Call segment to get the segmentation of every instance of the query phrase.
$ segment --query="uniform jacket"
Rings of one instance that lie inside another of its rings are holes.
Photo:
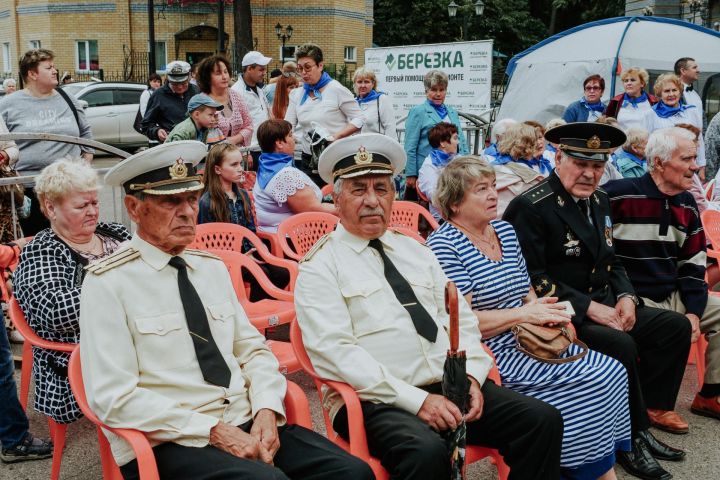
[[[598,188],[589,199],[594,225],[590,225],[573,198],[562,185],[558,176],[554,172],[544,181],[515,198],[509,205],[503,217],[514,226],[524,255],[531,280],[538,296],[556,296],[561,301],[570,301],[575,311],[573,322],[580,325],[585,319],[590,300],[614,307],[621,293],[635,293],[625,270],[614,252],[610,207],[606,193]]]
[[[409,113],[405,125],[405,135],[404,146],[407,156],[407,161],[405,170],[406,176],[417,176],[422,163],[432,148],[429,143],[428,137],[428,133],[431,128],[442,121],[434,108],[424,101],[422,103],[412,108]],[[462,131],[462,126],[457,111],[452,107],[446,104],[449,119],[458,129],[459,139],[458,154],[468,154],[469,152],[466,138]]]

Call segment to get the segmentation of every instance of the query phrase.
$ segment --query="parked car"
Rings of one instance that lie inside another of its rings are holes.
[[[148,146],[148,138],[134,130],[133,125],[139,106],[139,100],[142,93],[147,87],[142,84],[115,82],[77,82],[62,86],[63,90],[75,96],[83,106],[95,140],[126,150]]]

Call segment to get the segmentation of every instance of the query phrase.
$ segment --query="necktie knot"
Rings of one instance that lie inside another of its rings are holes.
[[[174,256],[169,260],[168,264],[173,267],[179,270],[185,270],[187,266],[186,262],[182,258],[178,256]]]
[[[380,252],[384,251],[384,249],[382,243],[379,239],[380,238],[377,238],[370,240],[368,246],[377,250]]]

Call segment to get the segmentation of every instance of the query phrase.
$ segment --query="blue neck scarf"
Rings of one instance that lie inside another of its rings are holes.
[[[489,156],[496,157],[498,154],[497,147],[496,143],[491,143],[483,152],[484,154]]]
[[[602,113],[603,111],[604,113],[605,108],[604,104],[600,101],[595,103],[588,103],[584,96],[580,99],[581,104],[587,109],[593,111]]]
[[[652,107],[660,118],[668,118],[673,116],[689,108],[694,108],[694,105],[690,105],[684,104],[680,102],[677,107],[670,107],[661,100]]]
[[[646,164],[646,160],[638,157],[632,153],[624,149],[623,148],[623,152],[622,156],[628,158],[638,165],[645,169],[647,172]]]
[[[557,148],[552,145],[551,143],[546,143],[545,151],[549,151],[553,153],[556,153],[557,149]]]
[[[260,187],[264,189],[270,181],[279,171],[288,166],[291,166],[293,161],[293,156],[283,153],[262,153],[260,156],[260,160],[256,179],[260,186]]]
[[[359,105],[373,101],[379,98],[382,95],[386,93],[384,92],[379,92],[374,89],[373,89],[364,97],[357,97],[357,101]]]
[[[437,149],[433,149],[430,153],[431,161],[434,166],[442,168],[446,166],[456,155],[451,153],[444,152],[443,150]]]
[[[502,154],[498,152],[496,156],[495,155],[495,160],[491,162],[491,164],[496,165],[504,165],[513,161],[515,160],[508,154]]]
[[[630,97],[627,93],[624,94],[622,106],[624,108],[630,105],[637,110],[638,104],[647,101],[648,99],[646,92],[643,91],[639,97],[635,98]]]
[[[535,170],[536,166],[542,175],[549,175],[552,170],[552,166],[549,160],[542,157],[534,158],[530,160],[521,159],[517,160],[512,158],[509,154],[499,154],[491,164],[502,165],[512,162],[521,163]]]
[[[316,84],[312,84],[304,83],[303,86],[304,92],[299,105],[303,105],[308,98],[311,91],[318,100],[322,99],[322,96],[320,90],[322,88],[332,81],[332,79],[327,72],[323,72],[322,76]]]
[[[448,112],[447,108],[444,103],[438,106],[430,100],[426,100],[429,105],[433,107],[440,118],[441,120],[447,116]]]

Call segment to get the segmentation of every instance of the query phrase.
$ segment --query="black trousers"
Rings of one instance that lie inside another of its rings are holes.
[[[33,188],[31,187],[25,187],[25,196],[31,199],[31,210],[28,218],[20,218],[19,221],[25,236],[33,236],[42,230],[50,227],[50,222],[41,211],[38,199]]]
[[[629,405],[633,432],[649,429],[649,424],[646,409],[673,410],[683,377],[690,347],[691,325],[685,316],[672,311],[650,307],[638,307],[636,311],[636,323],[630,331],[623,332],[596,323],[588,319],[576,327],[578,335],[590,348],[620,361],[627,369],[629,384]]]
[[[358,458],[350,455],[320,435],[297,425],[279,427],[280,447],[274,458],[274,466],[258,461],[239,458],[211,446],[202,448],[188,447],[169,442],[156,446],[153,450],[161,479],[184,480],[284,480],[288,479],[323,480],[373,480],[374,476],[369,466]],[[121,473],[126,480],[139,480],[137,461],[134,460],[121,467]]]
[[[320,189],[327,184],[320,176],[319,173],[315,172],[310,166],[312,156],[303,152],[301,155],[301,161],[300,170],[307,174]]]
[[[479,420],[467,424],[467,443],[498,449],[510,469],[510,480],[557,480],[560,476],[560,457],[563,429],[563,422],[560,413],[551,405],[498,386],[489,380],[483,385],[484,407],[483,414]],[[393,480],[444,480],[449,478],[450,472],[449,456],[443,438],[416,415],[392,406],[367,402],[361,402],[370,453],[381,461]],[[348,439],[347,412],[343,406],[334,420],[334,428],[344,438]]]

